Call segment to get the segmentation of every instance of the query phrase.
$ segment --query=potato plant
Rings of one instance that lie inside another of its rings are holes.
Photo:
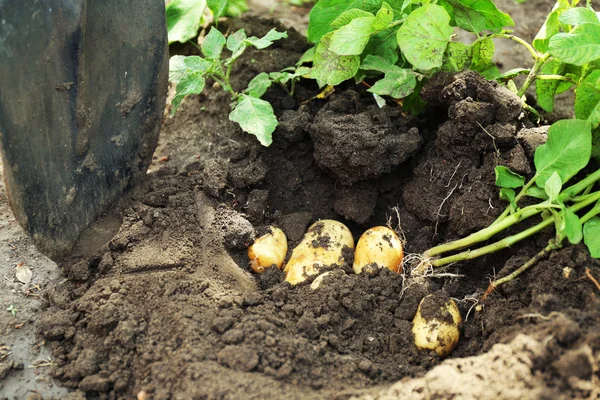
[[[231,95],[233,102],[231,106],[232,110],[229,116],[230,120],[239,124],[243,130],[255,136],[263,146],[269,146],[272,141],[272,134],[278,124],[272,106],[266,101],[260,98],[274,82],[285,82],[293,75],[285,72],[261,73],[255,77],[244,91],[238,92],[232,87],[230,79],[232,70],[235,62],[250,45],[258,49],[268,48],[274,41],[287,37],[287,32],[279,32],[273,29],[261,38],[247,36],[242,28],[226,38],[219,30],[213,27],[202,41],[201,48],[204,57],[196,56],[175,56],[170,59],[169,74],[169,81],[176,83],[176,93],[172,101],[171,115],[175,113],[184,97],[191,94],[200,94],[205,86],[207,77],[213,80]],[[225,47],[232,55],[225,58],[220,57]]]

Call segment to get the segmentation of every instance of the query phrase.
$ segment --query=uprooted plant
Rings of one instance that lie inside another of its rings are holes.
[[[196,56],[175,56],[170,59],[169,80],[176,84],[176,93],[172,101],[171,115],[175,113],[184,97],[191,94],[200,94],[205,86],[207,77],[213,80],[230,94],[233,101],[228,119],[239,124],[243,130],[256,136],[260,143],[266,147],[272,143],[272,134],[278,123],[271,104],[261,98],[273,82],[284,84],[295,77],[294,73],[285,72],[261,73],[251,80],[246,89],[241,92],[236,91],[232,86],[230,78],[235,62],[250,45],[258,49],[264,49],[268,47],[275,41],[287,37],[287,32],[279,32],[273,29],[261,38],[247,36],[242,28],[226,38],[219,30],[213,27],[203,40],[201,46],[201,50],[204,57]],[[230,56],[222,59],[221,55],[225,47],[231,52]]]
[[[510,202],[502,214],[488,227],[459,240],[439,245],[424,252],[422,261],[417,270],[423,271],[427,268],[444,266],[453,263],[473,259],[511,246],[553,225],[556,232],[555,236],[542,251],[529,261],[509,275],[491,282],[488,293],[498,286],[513,279],[551,251],[559,248],[567,241],[572,244],[585,243],[592,257],[600,259],[600,189],[597,184],[600,179],[600,169],[595,170],[576,183],[566,187],[562,187],[587,166],[592,155],[592,131],[590,121],[574,120],[560,120],[550,127],[547,142],[536,149],[534,160],[536,172],[530,181],[502,166],[496,167],[496,183],[500,188],[500,197]],[[474,247],[505,231],[509,228],[532,217],[542,217],[537,223],[509,236],[478,248]],[[537,199],[537,203],[519,207],[519,201],[526,197]],[[456,254],[446,255],[450,252],[467,249]]]

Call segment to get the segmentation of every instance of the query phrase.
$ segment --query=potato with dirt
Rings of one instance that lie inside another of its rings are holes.
[[[376,268],[387,268],[394,272],[402,272],[403,248],[402,242],[396,233],[390,228],[383,226],[376,226],[365,231],[360,237],[356,247],[353,268],[356,274],[360,273],[364,270],[371,271]]]
[[[413,320],[413,332],[415,344],[418,349],[425,350],[433,350],[441,357],[448,356],[454,349],[458,343],[460,335],[460,326],[462,322],[460,312],[455,302],[446,294],[442,292],[437,292],[426,296],[421,300],[416,314]]]
[[[308,276],[319,274],[323,268],[336,265],[339,266],[345,261],[342,252],[345,247],[354,249],[354,241],[351,231],[343,224],[334,220],[322,220],[311,225],[301,241],[293,251],[291,257],[283,271],[286,272],[286,281],[294,285],[304,282]]]
[[[256,239],[254,243],[248,247],[248,257],[250,261],[250,268],[256,273],[263,273],[266,269],[274,265],[278,268],[282,268],[288,248],[287,239],[284,233],[281,229],[271,226],[268,233]]]

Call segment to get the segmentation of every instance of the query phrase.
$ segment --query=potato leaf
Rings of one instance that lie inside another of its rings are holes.
[[[583,226],[583,230],[584,242],[590,252],[590,255],[595,258],[600,258],[600,217],[596,216],[587,221]]]
[[[538,79],[536,82],[536,92],[538,104],[547,112],[553,112],[554,100],[560,81],[556,80],[546,80]],[[566,65],[560,61],[555,59],[551,59],[542,66],[539,73],[546,75],[561,75]]]
[[[198,31],[200,27],[203,13],[206,7],[206,0],[171,0],[166,6],[166,19],[168,35],[168,43],[179,42],[184,43],[198,35]]]
[[[272,80],[270,78],[269,74],[265,72],[262,72],[256,76],[250,81],[246,90],[245,91],[247,94],[253,97],[260,98],[267,90],[272,84]]]
[[[400,71],[389,72],[385,74],[385,76],[374,84],[368,91],[380,95],[387,95],[397,99],[404,98],[413,92],[416,86],[416,78],[414,73],[412,70],[400,69]]]
[[[374,28],[379,31],[387,28],[389,24],[393,21],[394,14],[391,6],[387,3],[383,1],[381,9],[377,12],[376,16],[376,20],[374,24]]]
[[[238,102],[233,110],[230,114],[229,119],[234,122],[238,123],[243,130],[255,136],[263,146],[269,146],[272,142],[272,135],[278,123],[272,107],[268,102],[249,95],[241,94]]]
[[[505,188],[518,188],[523,186],[525,181],[524,177],[512,171],[508,168],[503,166],[495,166],[495,175],[496,179],[495,183],[498,187]]]
[[[441,66],[446,48],[450,41],[453,30],[449,24],[450,17],[445,9],[441,6],[433,4],[427,4],[422,7],[412,12],[407,18],[403,25],[399,29],[397,35],[398,44],[404,56],[412,64],[415,69],[427,71]]]
[[[218,21],[221,16],[224,15],[227,7],[228,0],[207,0],[207,4],[209,8],[213,14],[214,21],[218,26]]]
[[[223,49],[226,43],[226,40],[224,36],[219,30],[212,26],[211,29],[202,42],[201,46],[202,52],[205,57],[209,59],[214,59],[219,60]]]
[[[560,24],[558,19],[561,13],[566,9],[570,7],[570,5],[567,0],[559,0],[555,5],[537,34],[536,35],[532,43],[533,47],[538,51],[542,53],[547,51],[550,39],[552,37],[560,31]]]
[[[562,183],[564,184],[584,167],[588,164],[591,154],[592,137],[590,122],[576,119],[570,120],[561,120],[553,124],[549,129],[547,142],[537,148],[534,157],[534,161],[536,168],[535,181],[538,187],[545,187],[546,182],[555,171],[560,175]]]
[[[455,21],[456,25],[468,31],[478,34],[484,30],[488,30],[497,33],[502,31],[503,27],[514,26],[514,22],[509,15],[498,10],[492,0],[444,0],[452,6]]]
[[[555,202],[562,188],[562,181],[560,176],[556,170],[550,177],[546,182],[544,188],[550,202]]]
[[[331,22],[330,27],[336,29],[341,27],[349,23],[353,20],[358,18],[369,17],[374,17],[374,14],[357,8],[355,8],[344,12]]]
[[[510,204],[511,210],[512,212],[516,211],[517,207],[516,199],[516,195],[514,190],[510,188],[501,188],[500,191],[500,198],[509,202]]]
[[[372,16],[370,17],[364,17],[355,19],[337,30],[332,34],[329,50],[340,55],[359,55],[362,53],[370,38],[377,30],[374,26],[376,18]]]
[[[457,72],[462,71],[468,68],[471,62],[472,55],[470,46],[460,42],[450,42],[446,50],[445,55],[444,61],[442,67],[442,71],[453,72]]]
[[[559,22],[567,25],[576,26],[581,25],[585,23],[600,23],[598,17],[594,11],[588,8],[577,7],[565,10],[558,18]]]
[[[496,66],[493,62],[493,58],[495,51],[495,47],[494,43],[492,39],[484,39],[479,41],[478,41],[471,45],[471,52],[472,56],[470,68],[471,69],[480,73],[490,68],[490,66]]]
[[[399,54],[398,43],[396,38],[396,34],[398,27],[395,27],[378,32],[372,35],[368,43],[363,52],[363,54],[373,55],[383,57],[388,63],[394,64],[399,60]]]
[[[576,89],[575,108],[575,116],[579,119],[589,120],[593,128],[600,126],[600,70],[597,70],[590,73],[581,83]]]
[[[241,16],[244,12],[248,11],[249,7],[246,0],[227,0],[227,3],[224,15],[231,17],[237,17]]]
[[[524,75],[529,74],[530,70],[531,69],[523,68],[514,68],[499,75],[495,78],[496,80],[503,81],[511,80],[520,75]]]
[[[263,49],[270,46],[276,41],[280,39],[288,37],[287,32],[278,32],[274,27],[264,36],[262,38],[258,38],[253,36],[246,39],[246,42],[258,49]]]
[[[593,61],[600,59],[600,23],[587,23],[574,28],[570,33],[558,33],[550,38],[548,48],[548,52],[553,56],[566,63],[582,66]]]
[[[172,106],[171,115],[174,115],[185,96],[193,94],[200,94],[205,86],[205,78],[200,74],[189,74],[184,77],[176,86],[176,94],[172,101]]]
[[[343,56],[330,51],[329,47],[333,33],[331,32],[322,38],[316,48],[313,58],[313,66],[310,77],[322,83],[330,85],[336,85],[354,76],[358,70],[360,65],[360,57],[355,55],[349,56]]]
[[[345,12],[354,9],[358,9],[375,14],[381,8],[382,0],[319,0],[312,9],[309,15],[309,23],[307,37],[310,42],[316,43],[324,36],[336,28],[330,24]]]
[[[560,242],[563,238],[567,238],[571,244],[576,244],[580,243],[583,238],[583,229],[581,221],[577,215],[571,210],[570,210],[563,205],[560,213],[559,214],[559,221],[556,225],[558,241]]]
[[[365,57],[362,64],[361,63],[360,69],[373,71],[377,71],[382,73],[397,72],[403,71],[401,68],[389,62],[383,58],[378,56],[370,55],[370,54]]]

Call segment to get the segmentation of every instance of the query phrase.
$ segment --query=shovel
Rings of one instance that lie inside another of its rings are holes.
[[[157,0],[0,0],[0,139],[5,179],[10,205],[18,221],[43,253],[56,260],[67,254],[82,231],[145,175],[157,142],[166,95],[168,71],[168,52],[164,2]]]

